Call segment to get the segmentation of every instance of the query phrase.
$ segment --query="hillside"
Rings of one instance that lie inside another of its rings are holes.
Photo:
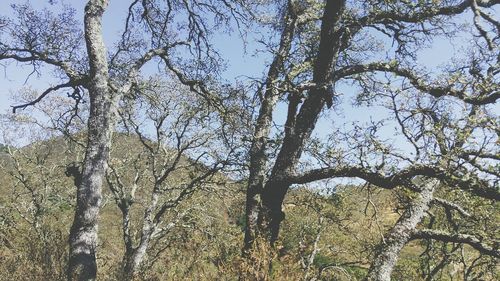
[[[66,166],[81,159],[81,147],[67,144],[62,138],[30,145],[14,153],[15,161],[10,157],[2,161],[0,196],[1,210],[0,236],[3,241],[0,251],[0,272],[9,272],[13,274],[7,279],[34,280],[33,276],[38,276],[43,280],[63,280],[67,251],[66,241],[74,212],[75,189],[73,183],[73,178],[65,175]],[[148,278],[156,277],[160,278],[177,279],[186,274],[197,275],[216,276],[217,269],[214,261],[228,258],[239,254],[241,235],[241,228],[235,224],[237,213],[242,211],[239,207],[243,199],[243,194],[236,186],[211,192],[201,189],[180,205],[180,210],[197,205],[184,220],[183,225],[172,229],[164,238],[161,245],[154,245],[158,248],[165,247],[155,263],[155,273],[147,273]],[[114,200],[110,189],[106,186],[104,192],[100,231],[99,263],[101,267],[100,276],[101,280],[115,280],[124,251],[122,232],[122,218],[121,213]],[[126,156],[131,154],[135,148],[139,148],[138,140],[124,135],[116,134],[116,147],[112,154],[115,161],[125,161]],[[132,214],[136,232],[142,217],[143,205],[137,204]],[[146,187],[138,189],[137,200],[144,203],[151,191]],[[174,219],[176,214],[166,214],[164,220]],[[214,243],[205,243],[215,238],[227,237]],[[168,260],[169,272],[162,270]],[[222,252],[225,257],[218,257]]]
[[[2,242],[0,250],[0,272],[10,272],[10,276],[2,275],[1,280],[64,280],[68,234],[74,213],[75,191],[72,177],[65,174],[68,165],[81,160],[82,148],[61,138],[32,144],[16,151],[2,162],[0,196],[0,238]],[[373,252],[385,233],[398,219],[397,207],[403,193],[357,186],[339,186],[336,193],[326,195],[301,187],[293,188],[286,200],[285,209],[286,217],[281,232],[279,258],[273,265],[273,280],[296,280],[315,275],[322,280],[358,280],[365,275]],[[231,183],[218,174],[217,186],[210,188],[201,188],[162,218],[166,226],[171,226],[149,250],[150,254],[147,260],[149,265],[140,276],[142,280],[237,280],[243,267],[248,266],[241,258],[244,221],[244,185]],[[99,232],[100,238],[98,253],[99,271],[99,280],[119,280],[120,268],[124,253],[123,220],[122,213],[108,185],[105,185]],[[142,149],[138,138],[117,133],[112,154],[112,162],[121,173],[123,182],[128,185],[138,170],[147,178],[147,163],[141,158],[134,163],[134,155],[140,155]],[[426,248],[419,242],[415,241],[405,247],[395,272],[397,280],[421,279],[417,270],[423,261],[422,254]],[[136,202],[130,212],[133,239],[138,241],[144,212],[152,191],[145,180],[136,190]],[[169,182],[175,184],[192,175],[184,171],[173,175]],[[451,277],[442,276],[441,280],[455,280]],[[183,158],[182,163],[189,163],[191,159]]]

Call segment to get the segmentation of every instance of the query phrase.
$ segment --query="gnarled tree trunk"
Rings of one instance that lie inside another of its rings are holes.
[[[143,221],[140,240],[137,246],[133,246],[131,242],[126,244],[126,251],[124,256],[123,265],[123,270],[124,280],[132,280],[137,275],[146,255],[152,236],[156,229],[156,224],[154,218],[154,211],[156,208],[159,200],[160,192],[159,194],[160,186],[155,186],[154,190],[151,196],[150,204],[145,211]],[[130,239],[130,234],[125,234],[127,236],[128,235],[128,239]]]
[[[250,152],[250,165],[249,172],[250,172],[247,190],[246,203],[246,219],[247,225],[245,229],[245,250],[249,250],[253,242],[257,235],[259,211],[261,200],[260,196],[262,191],[265,179],[265,171],[267,160],[266,152],[267,144],[272,122],[272,116],[274,108],[279,97],[276,84],[284,64],[284,61],[290,50],[296,24],[297,15],[295,13],[293,4],[289,0],[287,13],[284,19],[285,25],[284,29],[281,35],[279,49],[269,69],[266,80],[266,87],[257,119],[252,146]]]
[[[339,52],[344,46],[344,40],[348,40],[349,36],[348,32],[337,26],[345,7],[345,0],[329,0],[326,4],[322,21],[320,44],[313,71],[313,83],[317,86],[310,90],[308,96],[297,114],[297,107],[301,101],[294,99],[290,100],[287,119],[285,126],[285,135],[282,146],[278,155],[269,179],[262,190],[262,209],[260,213],[260,227],[265,238],[273,244],[278,237],[280,224],[284,218],[284,214],[281,209],[285,195],[291,185],[287,178],[294,173],[294,171],[301,156],[305,144],[309,139],[324,105],[332,99],[332,94],[326,85],[331,84],[332,70]]]
[[[95,280],[97,272],[96,254],[99,211],[101,200],[102,183],[108,160],[117,101],[112,95],[108,86],[108,67],[106,51],[102,36],[101,19],[107,5],[108,0],[91,0],[86,4],[84,21],[85,29],[85,38],[90,68],[90,74],[87,87],[89,91],[90,101],[90,113],[88,123],[88,136],[86,152],[81,175],[77,182],[77,203],[74,220],[70,232],[69,243],[70,247],[68,273],[68,280]]]
[[[125,253],[123,263],[123,281],[133,280],[138,274],[140,268],[144,260],[149,243],[149,238],[147,243],[142,243],[137,247],[131,249]]]

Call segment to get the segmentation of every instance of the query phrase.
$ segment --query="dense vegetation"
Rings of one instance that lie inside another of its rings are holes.
[[[346,280],[361,279],[366,274],[374,251],[384,233],[389,230],[399,217],[398,210],[402,209],[411,195],[401,190],[391,192],[364,185],[356,186],[340,186],[333,192],[304,188],[293,189],[284,206],[287,216],[271,276],[274,280],[295,280],[314,278],[321,280]],[[74,179],[65,173],[66,166],[78,159],[78,151],[70,150],[68,142],[61,138],[55,138],[11,151],[8,158],[3,158],[0,176],[2,180],[1,198],[2,210],[0,237],[2,241],[0,271],[6,273],[0,280],[64,280],[67,261],[68,225],[71,221],[74,204],[74,191],[68,188]],[[190,211],[149,250],[150,256],[138,279],[143,280],[235,280],[251,271],[241,256],[245,224],[244,201],[244,185],[225,180],[224,184],[211,190],[200,190],[180,205],[176,212]],[[455,280],[465,278],[477,278],[481,280],[495,280],[499,278],[497,260],[478,255],[472,247],[449,243],[414,241],[404,248],[393,275],[394,280],[424,280],[431,270],[437,269],[433,280]],[[125,253],[120,211],[108,186],[104,191],[104,202],[102,211],[98,260],[100,280],[119,280]],[[465,220],[455,227],[474,227],[474,232],[484,235],[496,235],[496,226],[500,223],[498,204],[492,206],[484,202],[468,202],[467,209],[477,214],[473,225]],[[123,134],[115,134],[115,148],[114,161],[123,161],[127,151],[141,145],[135,137]],[[447,215],[444,210],[433,208],[433,219],[438,221]],[[444,191],[449,199],[461,195],[450,191]],[[138,197],[145,197],[149,190],[140,190]],[[172,214],[166,219],[174,221],[176,215]],[[132,223],[140,224],[140,218]]]

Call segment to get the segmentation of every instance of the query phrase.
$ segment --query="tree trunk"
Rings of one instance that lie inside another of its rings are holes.
[[[68,275],[68,280],[95,280],[97,272],[96,255],[99,211],[101,200],[102,181],[106,171],[114,123],[114,116],[116,109],[116,100],[112,97],[108,87],[108,73],[107,56],[102,36],[101,19],[107,4],[107,0],[91,0],[86,4],[84,21],[85,29],[85,37],[90,68],[88,87],[90,99],[90,113],[88,123],[88,136],[86,152],[81,175],[77,187],[77,202],[73,224],[70,231],[69,242],[70,250],[69,254]]]
[[[133,279],[138,276],[139,270],[144,259],[147,248],[146,245],[140,245],[140,246],[131,250],[126,252],[123,261],[123,281],[135,280]]]
[[[123,260],[123,276],[124,280],[133,280],[137,275],[146,255],[146,252],[149,247],[150,242],[157,227],[157,223],[154,212],[157,207],[160,196],[160,185],[155,185],[154,189],[151,195],[150,203],[144,213],[140,240],[137,246],[133,247],[129,236],[128,238],[127,236],[130,230],[128,227],[124,229],[124,237],[126,237],[129,242],[126,246],[126,251]],[[128,213],[124,218],[128,218]]]
[[[260,195],[262,191],[265,178],[267,160],[266,156],[267,140],[269,136],[272,119],[272,114],[279,96],[276,85],[280,72],[283,67],[285,59],[289,53],[295,29],[297,16],[294,10],[293,4],[289,1],[287,9],[287,13],[284,19],[285,26],[281,35],[279,48],[269,69],[266,80],[266,86],[255,128],[254,137],[250,153],[250,165],[249,172],[250,172],[247,190],[246,203],[246,221],[244,250],[249,250],[253,242],[257,235],[259,210],[261,203]]]
[[[262,210],[260,216],[260,227],[272,245],[278,237],[281,222],[284,218],[284,214],[281,209],[284,198],[291,184],[287,181],[287,177],[293,174],[301,155],[305,144],[309,139],[311,134],[314,129],[320,113],[328,99],[332,98],[329,88],[323,86],[331,84],[332,70],[339,52],[348,36],[337,25],[345,6],[345,0],[328,0],[326,4],[321,27],[321,36],[318,54],[316,58],[313,73],[313,83],[318,86],[310,90],[298,114],[296,114],[296,108],[298,104],[291,101],[286,123],[286,129],[283,144],[278,155],[269,179],[262,192]]]
[[[370,281],[387,281],[391,279],[390,277],[394,267],[397,262],[400,252],[405,245],[409,240],[413,232],[424,217],[433,198],[433,193],[436,187],[436,181],[432,181],[423,185],[422,190],[418,196],[405,211],[394,226],[385,237],[385,240],[380,247],[375,256],[365,280]]]

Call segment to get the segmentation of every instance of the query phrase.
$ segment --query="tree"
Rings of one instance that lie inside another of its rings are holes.
[[[2,221],[2,226],[0,231],[3,243],[2,252],[2,272],[12,272],[11,278],[29,279],[38,278],[56,280],[63,280],[65,276],[65,266],[67,262],[67,227],[71,222],[70,213],[74,206],[74,189],[66,187],[71,186],[72,181],[64,176],[66,166],[74,160],[76,155],[83,155],[82,149],[68,145],[70,141],[60,136],[55,129],[49,128],[51,121],[45,122],[39,119],[42,114],[34,115],[35,111],[50,112],[57,120],[67,109],[67,103],[53,98],[48,98],[42,103],[37,104],[36,108],[22,114],[2,114],[0,120],[2,135],[2,139],[6,144],[6,152],[0,156],[0,161],[2,185],[2,198],[0,214]],[[18,99],[31,99],[36,93],[27,88]]]
[[[215,266],[225,268],[230,259],[239,255],[240,230],[227,217],[232,200],[238,200],[241,205],[243,194],[237,184],[232,184],[221,168],[231,159],[218,159],[218,157],[231,156],[213,135],[220,134],[220,116],[205,106],[205,100],[174,83],[158,78],[140,83],[141,96],[122,102],[120,123],[114,135],[101,208],[99,252],[100,278],[171,279],[194,278],[200,274],[217,277]],[[67,227],[70,223],[74,205],[74,188],[66,188],[72,185],[84,154],[85,126],[78,117],[73,117],[73,99],[53,95],[19,114],[7,113],[0,119],[5,142],[12,153],[0,156],[2,168],[0,172],[2,205],[0,209],[0,235],[2,259],[0,270],[18,278],[63,280],[67,259]],[[30,89],[22,99],[29,101],[38,94]],[[169,173],[155,189],[153,178]],[[127,261],[133,271],[123,276]],[[154,218],[142,219],[148,208]],[[78,114],[85,116],[88,109],[83,106]],[[147,128],[154,127],[158,120],[158,134]],[[155,231],[142,234],[145,225]],[[168,270],[162,270],[167,264]],[[136,260],[140,265],[133,264]]]
[[[123,259],[123,279],[132,279],[140,273],[142,269],[151,267],[160,253],[169,245],[168,236],[174,229],[189,225],[189,216],[202,206],[191,203],[187,206],[184,202],[196,192],[215,192],[223,186],[224,177],[221,171],[229,164],[232,152],[223,150],[224,145],[217,142],[221,126],[217,114],[208,109],[203,99],[197,96],[181,85],[170,82],[154,81],[146,81],[137,88],[138,97],[124,103],[120,110],[121,123],[132,143],[112,153],[106,179],[117,205],[122,213],[122,228],[125,251]],[[137,209],[142,213],[142,222],[135,224]],[[144,265],[147,256],[152,258]],[[139,231],[138,237],[132,234]],[[152,126],[153,130],[146,130]]]
[[[425,195],[411,181],[416,177],[423,176],[463,190],[473,195],[497,201],[500,197],[495,185],[497,174],[490,167],[489,161],[497,160],[494,144],[498,135],[493,116],[489,115],[488,105],[498,100],[498,59],[495,47],[498,43],[498,21],[486,11],[498,1],[461,1],[419,2],[367,1],[359,3],[331,0],[319,9],[314,4],[304,9],[301,1],[289,1],[281,28],[281,41],[268,75],[273,84],[266,83],[260,103],[260,113],[256,120],[252,149],[250,153],[250,177],[248,186],[246,248],[250,248],[258,235],[273,244],[277,239],[281,222],[284,218],[282,206],[286,193],[292,185],[340,177],[360,178],[374,185],[388,189],[403,187],[414,190],[429,201],[432,196]],[[336,128],[327,141],[311,135],[325,107],[331,108],[341,96],[336,90],[346,81],[351,81],[361,91],[357,98],[358,103],[373,108],[376,101],[389,105],[391,119],[374,122],[364,128],[356,125],[350,133]],[[417,66],[417,49],[441,36],[452,38],[457,34],[471,34],[461,30],[455,20],[472,10],[473,28],[470,32],[477,32],[469,58],[458,65],[449,64],[440,77]],[[275,102],[279,99],[285,100],[288,106],[286,120],[278,137],[279,148],[275,159],[270,152],[270,128]],[[396,152],[397,148],[380,138],[379,132],[389,120],[400,128],[396,141],[407,141],[413,156]],[[298,21],[301,31],[307,30],[308,37],[293,34],[293,17],[296,10],[307,15]],[[464,152],[484,159],[474,165],[464,159]],[[453,108],[464,108],[460,116],[455,118],[444,112]],[[394,47],[375,39],[375,35],[386,36],[393,41]],[[398,99],[403,96],[412,108],[400,108]],[[478,146],[474,142],[477,133],[484,136],[485,142]],[[311,162],[315,160],[319,168],[307,169]],[[271,74],[277,64],[280,71],[278,75]],[[281,61],[282,52],[288,52],[285,62]],[[321,23],[320,30],[313,29]],[[479,151],[490,151],[484,154]]]
[[[447,258],[460,248],[471,247],[481,254],[478,260],[470,263],[462,254],[463,263],[471,276],[486,255],[495,257],[496,250],[488,228],[485,242],[458,226],[449,214],[468,212],[460,204],[498,201],[498,126],[493,106],[499,97],[498,64],[499,22],[491,13],[500,2],[495,0],[397,1],[293,0],[273,2],[257,1],[257,10],[252,10],[254,1],[131,1],[121,35],[115,48],[108,55],[103,41],[101,21],[108,1],[90,0],[85,7],[84,27],[80,31],[72,9],[64,9],[58,16],[48,11],[36,12],[28,5],[13,5],[17,19],[1,19],[0,60],[31,65],[35,74],[47,73],[43,65],[53,70],[57,82],[31,101],[13,107],[14,111],[35,104],[54,92],[70,91],[68,95],[75,100],[74,117],[83,102],[88,102],[89,110],[85,159],[81,166],[70,169],[77,187],[77,206],[70,238],[70,263],[68,274],[70,279],[96,279],[95,253],[102,182],[106,175],[126,221],[128,200],[133,197],[119,181],[122,176],[109,158],[112,137],[119,114],[140,139],[150,160],[163,162],[166,153],[154,145],[162,146],[160,136],[154,141],[147,138],[127,106],[147,96],[145,64],[156,63],[162,75],[169,75],[203,99],[206,108],[198,112],[217,112],[222,120],[216,136],[232,152],[248,151],[247,158],[233,165],[237,169],[248,168],[245,235],[245,256],[255,257],[253,250],[276,243],[284,217],[283,204],[289,190],[294,186],[341,178],[361,179],[371,187],[385,189],[401,195],[401,215],[375,250],[367,279],[380,280],[389,278],[405,245],[413,240],[421,240],[429,245],[426,273],[431,277],[449,262]],[[230,27],[233,18],[238,24],[250,19],[255,21],[258,32],[275,34],[271,41],[262,40],[272,55],[271,62],[262,81],[257,81],[253,101],[251,96],[230,100],[248,94],[237,85],[225,85],[219,76],[221,55],[214,51],[210,37],[218,27]],[[456,40],[468,38],[471,43],[441,68],[429,70],[419,63],[420,50],[442,39]],[[154,186],[148,210],[144,213],[142,241],[135,245],[126,241],[130,256],[137,256],[153,237],[152,213],[161,216],[168,210],[154,202],[164,193]],[[354,111],[358,107],[372,114],[370,121],[343,125],[339,113],[347,98],[353,98],[349,108]],[[442,258],[433,269],[434,242],[461,244],[440,252]],[[449,190],[471,199],[455,202],[441,193]],[[313,250],[303,263],[307,278],[315,255]],[[234,121],[230,114],[238,110],[254,119]],[[252,11],[276,11],[276,20],[258,16]],[[170,173],[151,175],[157,186],[161,186]],[[251,139],[241,137],[245,124],[253,130]],[[156,126],[158,135],[171,136],[179,130],[163,131]],[[159,125],[165,117],[159,113],[153,117]],[[158,166],[177,168],[175,161]],[[280,105],[286,105],[285,114],[280,113]],[[317,128],[327,128],[328,132],[318,132]],[[181,146],[176,155],[184,154]],[[329,117],[332,124],[323,125]]]
[[[217,102],[205,82],[210,81],[208,73],[218,70],[217,54],[213,52],[208,39],[213,30],[241,14],[236,12],[237,5],[224,1],[189,2],[165,1],[134,1],[130,4],[122,35],[113,51],[108,55],[102,33],[102,18],[109,1],[105,0],[89,0],[85,7],[83,30],[74,18],[75,10],[67,7],[59,14],[55,15],[46,9],[38,13],[27,4],[12,6],[17,18],[3,20],[0,26],[4,37],[0,46],[0,61],[15,61],[32,65],[34,74],[42,72],[44,66],[55,69],[55,77],[58,83],[48,88],[37,98],[27,103],[13,107],[14,111],[35,104],[51,93],[69,89],[73,92],[69,94],[78,101],[88,93],[89,110],[85,159],[79,172],[75,173],[77,189],[77,201],[74,221],[71,228],[68,278],[72,280],[95,280],[97,270],[95,254],[97,243],[99,209],[101,202],[102,184],[107,166],[116,119],[118,103],[124,95],[130,92],[143,66],[154,59],[159,58],[168,72],[174,73],[179,81],[213,102]],[[179,50],[186,55],[175,60],[173,54]],[[212,22],[205,21],[207,14],[213,14],[216,20]],[[173,35],[178,27],[186,33]]]

